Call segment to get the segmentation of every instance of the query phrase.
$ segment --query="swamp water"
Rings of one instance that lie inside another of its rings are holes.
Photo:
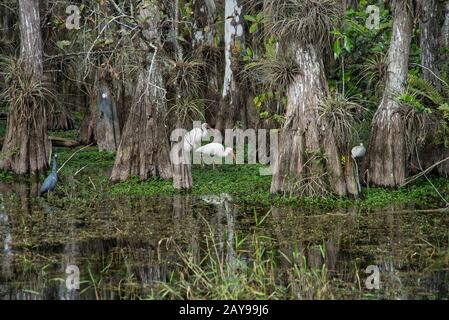
[[[82,202],[58,201],[58,194],[46,199],[29,196],[36,192],[24,184],[0,184],[0,299],[175,299],[180,298],[205,299],[380,299],[447,299],[449,295],[449,257],[448,238],[449,214],[445,212],[419,211],[412,208],[392,206],[374,212],[361,212],[357,209],[329,212],[288,208],[239,206],[229,195],[205,195],[200,197],[184,194],[161,197],[131,197]],[[79,268],[79,291],[67,285],[67,266]],[[379,271],[379,289],[372,288],[371,273],[364,272],[370,266]]]

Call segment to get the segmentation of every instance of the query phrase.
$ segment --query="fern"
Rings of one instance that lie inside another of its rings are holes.
[[[425,79],[412,74],[410,73],[408,83],[409,81],[409,91],[419,98],[423,99],[427,99],[431,102],[437,106],[443,105],[446,101],[445,97],[439,91],[435,86]]]

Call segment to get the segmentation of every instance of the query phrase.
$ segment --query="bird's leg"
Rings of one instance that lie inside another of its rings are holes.
[[[354,161],[355,165],[355,169],[357,185],[358,192],[361,193],[362,189],[361,191],[360,178],[358,167],[357,161],[353,156],[352,158]]]

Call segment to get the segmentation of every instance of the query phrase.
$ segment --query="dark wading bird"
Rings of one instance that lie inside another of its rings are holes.
[[[52,172],[51,173],[44,181],[41,187],[39,195],[42,196],[47,193],[54,191],[57,185],[57,154],[55,154],[53,158],[52,168]]]

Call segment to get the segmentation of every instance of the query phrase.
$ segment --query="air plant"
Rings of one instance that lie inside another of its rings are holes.
[[[55,98],[54,93],[50,90],[50,86],[41,79],[34,77],[24,70],[19,61],[13,58],[2,56],[0,59],[0,70],[2,70],[1,75],[4,79],[6,84],[6,88],[0,95],[0,100],[6,101],[11,110],[16,110],[19,115],[27,117],[34,115],[33,110],[38,109],[45,105],[49,105]]]
[[[169,101],[170,108],[167,112],[167,118],[174,116],[174,117],[179,123],[183,124],[194,121],[200,119],[204,119],[203,111],[204,109],[204,100],[190,97],[190,96],[183,97],[170,100]]]
[[[301,72],[300,66],[296,62],[290,55],[280,55],[277,57],[267,57],[258,59],[251,62],[246,65],[243,72],[243,77],[262,85],[267,91],[285,91],[289,86]]]
[[[286,41],[293,40],[299,42],[303,45],[307,45],[311,44],[325,47],[331,43],[331,31],[338,25],[341,18],[343,16],[340,1],[334,0],[267,0],[265,8],[267,19],[266,29],[269,34],[274,35]]]
[[[167,79],[166,83],[168,88],[177,92],[177,95],[194,96],[200,96],[202,91],[206,84],[204,80],[204,75],[205,63],[192,56],[185,56],[187,57],[172,59],[166,59],[167,69]]]
[[[329,126],[329,130],[336,140],[339,148],[344,151],[349,150],[350,145],[355,132],[354,126],[359,120],[357,115],[363,112],[365,109],[361,104],[352,99],[337,92],[329,95],[322,100],[318,108],[319,121],[325,120],[324,122]]]
[[[360,81],[365,80],[367,88],[374,88],[376,93],[381,93],[385,84],[387,73],[387,55],[384,53],[376,53],[373,57],[364,59],[363,63],[360,67],[362,76]]]

